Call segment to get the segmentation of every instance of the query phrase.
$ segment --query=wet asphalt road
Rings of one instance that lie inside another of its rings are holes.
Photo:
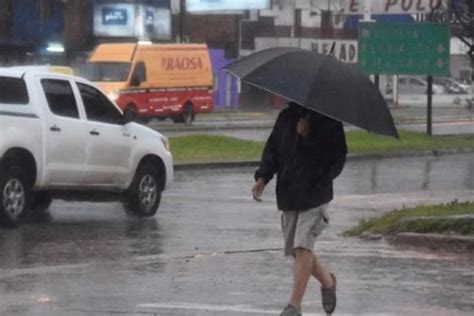
[[[26,224],[16,229],[0,230],[0,315],[277,315],[288,300],[291,284],[291,261],[282,257],[279,214],[275,209],[273,181],[266,190],[261,204],[250,199],[253,168],[185,171],[176,172],[175,184],[165,193],[160,210],[155,218],[143,220],[128,218],[118,203],[102,204],[55,202],[43,222]],[[422,157],[349,162],[336,184],[336,198],[330,208],[331,226],[317,242],[316,251],[338,278],[338,315],[471,315],[474,310],[474,263],[470,257],[394,248],[382,241],[368,241],[342,237],[341,233],[360,219],[404,206],[472,199],[474,195],[474,153],[433,157]],[[316,282],[311,282],[304,304],[304,315],[318,315],[323,312]]]

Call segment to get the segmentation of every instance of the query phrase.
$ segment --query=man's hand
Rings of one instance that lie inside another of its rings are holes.
[[[263,178],[259,178],[255,184],[252,189],[252,195],[254,200],[260,202],[262,201],[261,198],[260,198],[264,190],[265,186],[265,182]]]
[[[310,122],[308,119],[304,118],[300,118],[298,122],[297,123],[297,133],[304,138],[308,136],[309,135],[311,131],[311,127]]]

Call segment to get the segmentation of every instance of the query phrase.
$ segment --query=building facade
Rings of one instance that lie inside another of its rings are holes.
[[[226,10],[210,11],[205,9],[196,11],[194,5],[203,1],[195,0],[21,0],[0,0],[0,65],[7,65],[31,63],[72,64],[82,62],[99,42],[128,42],[133,41],[206,43],[210,49],[214,70],[216,89],[215,101],[217,107],[235,107],[240,103],[238,97],[240,88],[234,79],[226,75],[221,68],[240,57],[262,49],[278,46],[291,46],[314,50],[323,54],[332,54],[342,62],[357,63],[357,26],[362,17],[362,0],[269,0],[239,1],[221,0],[208,3],[233,4]],[[404,6],[391,11],[370,16],[378,22],[393,21],[403,23],[414,23],[417,16],[403,13]],[[456,53],[451,62],[451,76],[458,77],[469,68],[467,56],[463,55],[464,48],[456,43]],[[348,5],[358,13],[346,15]],[[429,4],[444,0],[421,0]],[[249,5],[261,9],[245,10]],[[241,10],[236,4],[246,5]],[[268,99],[264,97],[257,102]],[[251,89],[245,86],[241,89]]]

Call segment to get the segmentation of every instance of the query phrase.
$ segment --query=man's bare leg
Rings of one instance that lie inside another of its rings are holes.
[[[301,305],[307,285],[308,281],[312,274],[314,267],[314,254],[310,251],[306,249],[300,248],[294,249],[295,256],[294,269],[294,273],[293,288],[292,295],[290,300],[290,304],[298,310],[301,310]]]
[[[313,258],[312,263],[313,261],[312,275],[320,282],[322,287],[327,288],[331,287],[333,284],[333,280],[326,268],[321,265],[320,261],[317,256],[313,252]]]

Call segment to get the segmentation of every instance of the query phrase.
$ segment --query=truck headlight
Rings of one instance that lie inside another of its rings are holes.
[[[164,137],[162,137],[161,140],[164,146],[169,153],[170,150],[170,146],[168,138]]]
[[[109,99],[113,101],[114,102],[116,102],[118,99],[120,95],[118,90],[114,90],[107,95]]]

